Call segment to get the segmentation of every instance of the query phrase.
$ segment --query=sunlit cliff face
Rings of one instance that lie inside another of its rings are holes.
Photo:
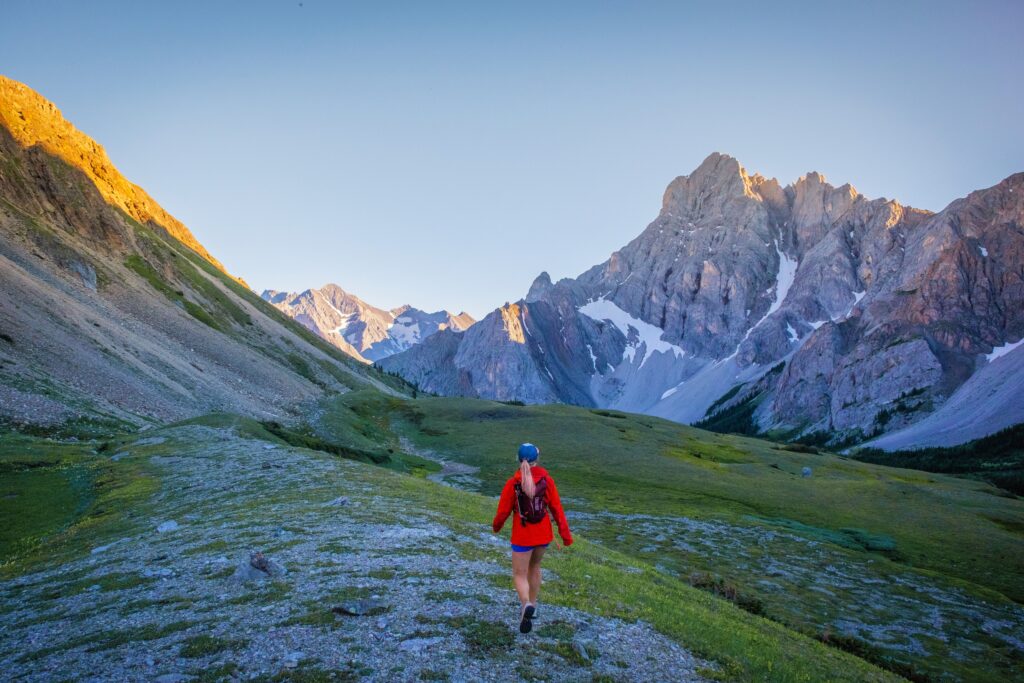
[[[520,344],[526,344],[524,326],[521,315],[522,313],[521,308],[517,302],[506,306],[500,309],[504,327],[510,340]]]
[[[0,127],[6,128],[20,145],[27,148],[37,146],[84,173],[94,184],[105,201],[121,209],[130,217],[143,224],[153,222],[221,270],[225,270],[222,264],[213,257],[182,223],[165,211],[141,188],[125,179],[111,162],[102,146],[80,131],[64,118],[56,106],[28,87],[16,81],[0,76]]]

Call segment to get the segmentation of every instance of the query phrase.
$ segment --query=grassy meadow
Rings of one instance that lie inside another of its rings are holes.
[[[400,402],[368,391],[332,398],[315,427],[327,439],[343,439],[360,429],[402,435],[419,448],[478,468],[479,492],[494,497],[515,467],[514,449],[525,440],[541,445],[543,461],[556,479],[578,533],[588,539],[642,561],[682,583],[697,586],[812,637],[855,652],[912,678],[954,672],[968,679],[984,678],[978,668],[991,669],[991,681],[1021,670],[1021,651],[1005,641],[978,634],[975,609],[945,610],[942,605],[975,601],[988,607],[984,619],[1020,618],[1024,589],[1024,502],[986,482],[865,463],[837,455],[740,436],[712,433],[647,416],[565,406],[522,406],[467,399],[431,398]],[[934,633],[920,626],[933,618],[941,608],[944,630]],[[952,653],[951,638],[974,639],[960,654]]]

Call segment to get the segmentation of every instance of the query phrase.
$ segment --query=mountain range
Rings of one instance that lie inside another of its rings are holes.
[[[371,305],[333,284],[328,284],[318,289],[308,289],[300,293],[288,293],[265,289],[261,297],[277,308],[354,358],[370,363],[408,349],[441,330],[463,331],[475,322],[469,314],[462,312],[456,315],[444,310],[431,313],[406,305],[390,310],[384,310]]]
[[[295,294],[267,290],[261,298],[225,269],[184,226],[114,168],[102,147],[69,124],[53,104],[22,84],[0,77],[0,421],[52,425],[78,419],[140,425],[221,410],[262,417],[285,417],[325,394],[371,385],[388,392],[407,390],[390,372],[435,394],[538,403],[565,403],[645,413],[716,429],[836,445],[869,442],[883,448],[958,444],[1024,421],[1024,174],[1016,174],[932,213],[884,199],[867,199],[849,185],[833,186],[812,172],[788,186],[747,171],[729,155],[712,154],[696,170],[669,183],[658,217],[633,241],[578,277],[554,282],[542,272],[522,300],[500,307],[475,324],[465,313],[376,308],[332,284]]]
[[[433,393],[536,403],[559,402],[639,412],[726,430],[836,445],[862,442],[884,435],[876,444],[885,447],[961,443],[1024,421],[1024,350],[1016,349],[1024,333],[1024,174],[1016,174],[932,213],[885,199],[867,199],[848,184],[834,188],[820,173],[810,173],[788,186],[747,171],[732,157],[714,152],[691,174],[669,183],[658,216],[638,237],[577,278],[553,281],[542,272],[521,301],[500,307],[466,331],[445,330],[415,347],[381,361],[381,365]],[[970,405],[972,417],[949,422]]]

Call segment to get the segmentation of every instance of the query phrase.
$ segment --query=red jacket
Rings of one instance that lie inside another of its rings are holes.
[[[554,481],[544,468],[535,465],[532,469],[534,480],[538,481],[543,477],[547,479],[546,500],[550,514],[540,522],[524,526],[517,511],[515,511],[515,484],[522,480],[519,470],[506,482],[500,497],[496,514],[492,525],[495,533],[499,532],[511,513],[513,519],[511,544],[526,546],[549,544],[553,539],[551,516],[553,516],[558,526],[560,536],[566,546],[571,545],[573,541],[570,529],[562,507],[557,489]]]

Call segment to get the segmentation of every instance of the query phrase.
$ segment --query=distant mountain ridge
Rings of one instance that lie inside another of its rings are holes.
[[[642,412],[690,423],[706,420],[718,428],[837,443],[858,442],[912,425],[941,406],[986,362],[986,355],[1024,335],[1024,174],[1015,174],[991,188],[975,192],[935,214],[883,199],[868,200],[848,184],[836,188],[814,172],[783,188],[776,180],[749,174],[735,159],[715,152],[692,173],[668,184],[659,216],[632,242],[577,278],[554,282],[542,272],[523,300],[496,310],[465,333],[438,335],[417,347],[380,363],[431,392],[530,402],[564,402]],[[1024,403],[1024,387],[1010,385],[992,396],[1001,405],[982,428],[988,433],[1008,425]],[[1024,351],[1018,350],[1002,359],[1009,365],[1024,365]]]
[[[464,331],[476,321],[466,312],[454,314],[444,310],[431,313],[406,305],[390,310],[385,310],[371,305],[334,284],[328,284],[318,289],[311,288],[299,293],[287,293],[274,290],[265,290],[261,297],[312,331],[358,360],[371,363],[408,349],[439,331],[446,330]]]

